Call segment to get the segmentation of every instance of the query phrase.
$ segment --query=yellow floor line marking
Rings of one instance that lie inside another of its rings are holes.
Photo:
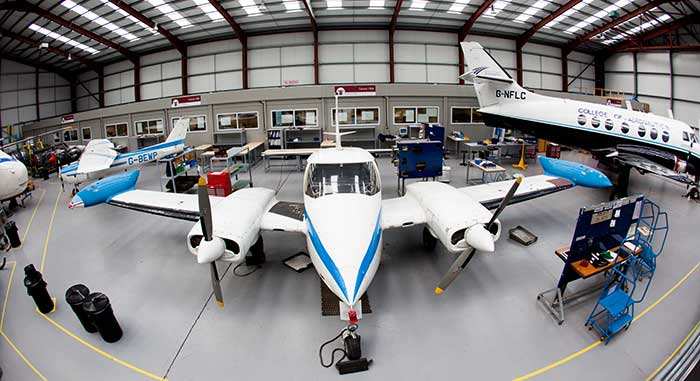
[[[649,381],[659,373],[670,361],[686,343],[690,338],[697,330],[700,326],[700,322],[698,322],[685,338],[667,358],[652,374],[647,377],[645,381]]]
[[[74,334],[46,315],[41,313],[38,313],[56,327],[70,337],[101,355],[116,362],[121,365],[150,378],[155,380],[162,381],[167,381],[167,379],[163,378],[141,369],[110,354],[103,351],[82,339]]]
[[[27,235],[31,226],[33,220],[37,212],[38,208],[42,201],[45,195],[46,191],[45,189],[42,189],[42,194],[40,198],[38,203],[34,206],[32,214],[22,237],[20,246],[16,248],[13,248],[7,251],[6,253],[12,252],[13,251],[22,249],[26,240]]]
[[[9,293],[11,286],[16,266],[16,261],[12,261],[7,264],[12,264],[12,268],[6,289],[5,298],[3,303],[2,312],[2,316],[0,319],[0,334],[7,342],[10,346],[35,374],[43,381],[47,381],[46,377],[34,367],[32,363],[30,362],[5,333],[3,329],[6,308],[9,296]]]
[[[540,369],[523,376],[513,379],[513,381],[521,381],[526,380],[550,370],[563,364],[581,355],[602,344],[601,340],[596,342],[581,350],[558,361]],[[661,302],[665,299],[690,277],[700,266],[700,261],[694,267],[663,295],[652,304],[634,318],[633,321],[636,321],[656,307]]]
[[[54,222],[55,216],[57,209],[59,199],[60,201],[60,197],[61,193],[60,188],[56,198],[56,199],[51,218],[47,234],[41,262],[40,271],[42,273],[44,272],[44,268],[48,247],[49,242]]]

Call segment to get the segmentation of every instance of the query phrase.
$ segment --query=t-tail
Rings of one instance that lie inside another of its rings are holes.
[[[190,120],[189,118],[180,118],[175,124],[173,129],[166,140],[166,142],[179,141],[184,140],[188,131]]]
[[[494,105],[526,100],[535,98],[540,96],[526,90],[519,85],[495,60],[479,43],[473,42],[462,42],[461,45],[465,58],[468,71],[460,77],[469,81],[473,82],[480,107],[483,108]]]

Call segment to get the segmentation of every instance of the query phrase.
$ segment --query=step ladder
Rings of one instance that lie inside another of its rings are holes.
[[[595,329],[600,335],[600,340],[607,344],[612,337],[623,330],[628,329],[634,320],[635,306],[643,301],[649,289],[656,267],[656,259],[663,251],[669,230],[667,213],[661,211],[657,204],[650,200],[645,199],[640,206],[639,217],[633,231],[620,244],[617,254],[621,259],[609,270],[606,283],[600,296],[586,322],[586,326],[591,330]]]

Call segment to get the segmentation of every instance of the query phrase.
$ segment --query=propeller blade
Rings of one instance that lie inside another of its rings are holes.
[[[202,177],[200,177],[198,183],[198,197],[200,221],[201,225],[202,232],[206,241],[211,241],[213,233],[213,226],[211,210],[211,206],[208,193],[206,180]]]
[[[472,248],[464,251],[453,263],[447,272],[440,281],[435,289],[435,294],[442,294],[456,278],[466,266],[472,258],[476,251],[476,249]]]
[[[491,219],[487,225],[485,229],[490,230],[491,226],[495,221],[508,204],[517,190],[523,179],[522,177],[516,177],[515,181],[502,201],[498,208],[493,214]]]
[[[218,307],[224,307],[223,297],[220,285],[220,281],[217,267],[215,262],[211,262],[210,267],[212,286],[217,303]]]

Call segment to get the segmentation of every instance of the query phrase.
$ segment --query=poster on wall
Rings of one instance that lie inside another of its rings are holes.
[[[338,89],[344,89],[344,96],[376,96],[376,85],[356,85],[354,86],[335,86],[334,90],[337,94]]]
[[[361,117],[362,121],[373,121],[374,119],[374,112],[372,111],[362,111],[361,113]]]
[[[202,104],[201,100],[201,96],[197,95],[195,96],[186,96],[174,98],[171,99],[171,107],[174,108],[182,107],[197,106]]]
[[[308,110],[305,114],[305,118],[307,126],[308,125],[315,125],[316,123],[316,113],[314,112],[308,112]]]

